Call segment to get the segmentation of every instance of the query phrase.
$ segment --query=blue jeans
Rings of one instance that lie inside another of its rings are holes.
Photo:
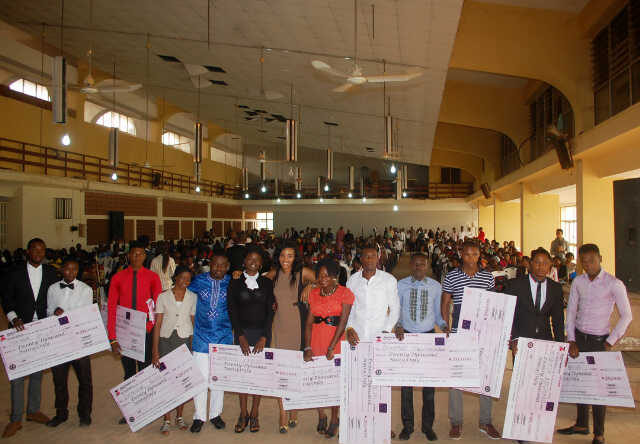
[[[11,386],[11,410],[10,421],[13,422],[21,421],[25,406],[24,393],[24,388],[26,376],[24,377],[15,379],[10,382]],[[29,380],[27,403],[27,414],[37,413],[40,409],[41,397],[41,392],[42,372],[37,372],[28,376]]]

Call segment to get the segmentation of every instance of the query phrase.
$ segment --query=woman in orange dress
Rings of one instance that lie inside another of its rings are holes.
[[[341,268],[338,262],[332,259],[324,259],[318,263],[317,272],[316,288],[312,289],[309,298],[309,313],[305,326],[305,344],[311,344],[304,349],[304,361],[310,361],[324,356],[327,360],[332,360],[335,354],[340,354],[340,341],[344,339],[344,332],[354,299],[353,293],[347,288],[338,284],[338,276]],[[325,434],[328,439],[336,435],[339,425],[339,407],[334,405],[331,409],[331,422],[327,429],[327,416],[322,408],[318,409],[319,419],[317,429],[318,433]]]

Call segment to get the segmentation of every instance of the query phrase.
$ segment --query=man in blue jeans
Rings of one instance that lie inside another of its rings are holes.
[[[428,267],[428,257],[422,253],[414,253],[411,258],[411,276],[398,281],[398,293],[401,307],[400,320],[395,330],[396,335],[399,340],[403,340],[405,332],[410,333],[433,333],[436,324],[442,329],[446,326],[441,314],[441,285],[433,279],[427,277]],[[401,415],[404,427],[399,435],[399,440],[408,440],[414,428],[413,387],[401,387]],[[438,439],[433,428],[435,408],[433,387],[423,387],[422,431],[430,442]]]

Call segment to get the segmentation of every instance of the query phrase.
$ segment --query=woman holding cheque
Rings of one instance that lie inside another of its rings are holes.
[[[153,330],[152,363],[157,368],[160,364],[160,357],[166,355],[184,344],[191,348],[197,296],[186,288],[191,284],[191,273],[187,267],[178,266],[173,276],[174,286],[161,293],[158,297],[156,307],[156,323]],[[187,430],[188,426],[184,421],[182,416],[184,403],[176,408],[176,424],[180,430]],[[164,417],[161,433],[165,435],[169,435],[170,425],[170,411]]]
[[[347,288],[338,284],[337,280],[340,270],[340,266],[334,259],[324,259],[318,263],[316,287],[311,292],[309,298],[309,315],[306,320],[305,331],[305,343],[311,345],[304,348],[304,361],[311,361],[313,356],[325,356],[329,360],[333,359],[334,354],[340,354],[340,342],[343,338],[345,329],[354,299],[353,293]],[[327,416],[322,408],[318,409],[319,418],[317,432],[331,438],[337,434],[339,423],[339,406],[331,407],[331,420],[330,425],[327,429]]]
[[[271,332],[274,314],[273,307],[274,303],[273,284],[271,280],[258,274],[262,264],[262,256],[258,250],[248,250],[244,260],[244,271],[238,279],[231,280],[228,291],[228,310],[234,334],[234,343],[240,347],[244,355],[249,355],[250,352],[259,353],[266,347],[270,347],[271,337]],[[250,432],[258,432],[260,428],[258,417],[261,396],[253,395],[253,401],[250,416],[247,410],[248,394],[239,394],[240,406],[240,414],[235,429],[236,434],[244,431],[249,423]]]

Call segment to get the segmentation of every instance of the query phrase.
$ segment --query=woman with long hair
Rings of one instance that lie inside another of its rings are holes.
[[[258,249],[253,248],[248,250],[244,260],[244,270],[240,278],[231,280],[228,291],[228,310],[234,333],[234,343],[240,346],[243,354],[260,353],[266,347],[270,347],[272,326],[274,313],[273,281],[259,274],[262,264],[262,255]],[[261,396],[253,394],[252,408],[249,415],[248,410],[248,394],[239,394],[240,408],[240,414],[235,429],[236,434],[243,432],[248,424],[252,433],[258,432],[260,428],[258,416]]]
[[[341,267],[334,259],[328,258],[318,262],[316,287],[311,290],[309,297],[309,312],[305,325],[305,337],[304,360],[323,359],[332,360],[335,354],[340,354],[340,342],[343,338],[347,322],[354,300],[354,294],[347,288],[338,284],[338,277]],[[319,418],[317,428],[317,432],[331,438],[336,435],[339,425],[339,406],[331,406],[331,420],[327,428],[327,416],[322,408],[318,409]]]
[[[282,246],[274,255],[275,268],[265,275],[273,281],[276,309],[273,325],[273,339],[274,347],[278,348],[298,351],[303,350],[305,346],[303,332],[303,327],[306,321],[308,294],[315,279],[314,271],[303,265],[303,260],[298,251],[298,247],[295,242],[287,241]],[[298,424],[296,411],[290,411],[288,420],[281,399],[279,399],[280,415],[279,426],[280,433],[287,433],[289,428],[294,428]]]

